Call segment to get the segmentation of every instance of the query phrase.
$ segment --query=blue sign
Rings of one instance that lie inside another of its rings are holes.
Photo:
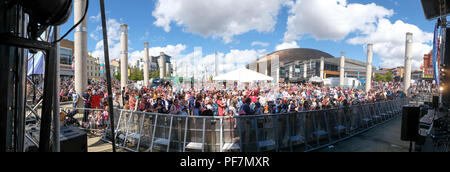
[[[439,26],[437,22],[435,29],[434,35],[433,50],[433,70],[435,79],[438,86],[440,85],[439,74],[439,64],[437,60],[438,50],[439,52],[438,46],[438,42],[439,34],[438,36]]]

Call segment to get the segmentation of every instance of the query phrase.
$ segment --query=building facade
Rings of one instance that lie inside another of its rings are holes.
[[[160,76],[161,78],[165,78],[169,76],[173,76],[174,72],[173,66],[171,62],[171,59],[172,57],[168,55],[163,52],[161,52],[159,56],[152,56],[150,62],[151,60],[150,68],[150,72],[160,71]]]
[[[62,78],[69,77],[73,77],[74,75],[74,50],[74,43],[75,42],[64,39],[60,42],[60,75]]]
[[[433,51],[430,51],[430,53],[424,55],[424,62],[422,67],[423,73],[423,79],[433,79],[434,77],[434,72],[433,55]],[[438,53],[437,60],[438,64],[440,61],[440,51]]]
[[[324,59],[324,79],[327,78],[339,77],[340,73],[340,58],[337,58],[327,53],[318,50],[301,48],[295,48],[293,49],[288,49],[275,52],[260,58],[255,62],[250,63],[247,67],[249,69],[269,76],[274,77],[273,70],[276,70],[279,75],[279,82],[303,82],[308,80],[313,77],[321,77],[321,60]],[[345,76],[349,78],[357,78],[364,81],[366,77],[366,63],[352,59],[346,58],[345,63]],[[375,66],[372,71],[376,71]],[[274,69],[273,65],[277,66]]]
[[[88,79],[92,80],[93,79],[101,79],[102,77],[101,73],[100,72],[100,62],[99,58],[97,58],[93,57],[91,52],[87,53],[89,54],[87,60],[87,73]]]

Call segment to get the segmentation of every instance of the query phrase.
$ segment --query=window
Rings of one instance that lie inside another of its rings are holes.
[[[74,52],[70,49],[69,49],[61,47],[60,52],[60,64],[67,65],[72,65],[73,59],[72,61],[73,56],[72,53]]]

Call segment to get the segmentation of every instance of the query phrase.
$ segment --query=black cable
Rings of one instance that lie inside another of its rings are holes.
[[[64,34],[61,38],[54,42],[52,43],[57,43],[64,39],[64,38],[70,33],[78,26],[83,22],[86,17],[88,11],[89,5],[89,0],[86,0],[86,5],[85,12],[83,16],[77,24],[72,27],[69,31]]]

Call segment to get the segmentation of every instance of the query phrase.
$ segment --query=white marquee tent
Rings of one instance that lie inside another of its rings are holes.
[[[237,81],[243,83],[249,83],[259,81],[273,81],[273,78],[257,72],[244,68],[240,68],[231,72],[221,75],[218,76],[213,79],[215,81]]]

